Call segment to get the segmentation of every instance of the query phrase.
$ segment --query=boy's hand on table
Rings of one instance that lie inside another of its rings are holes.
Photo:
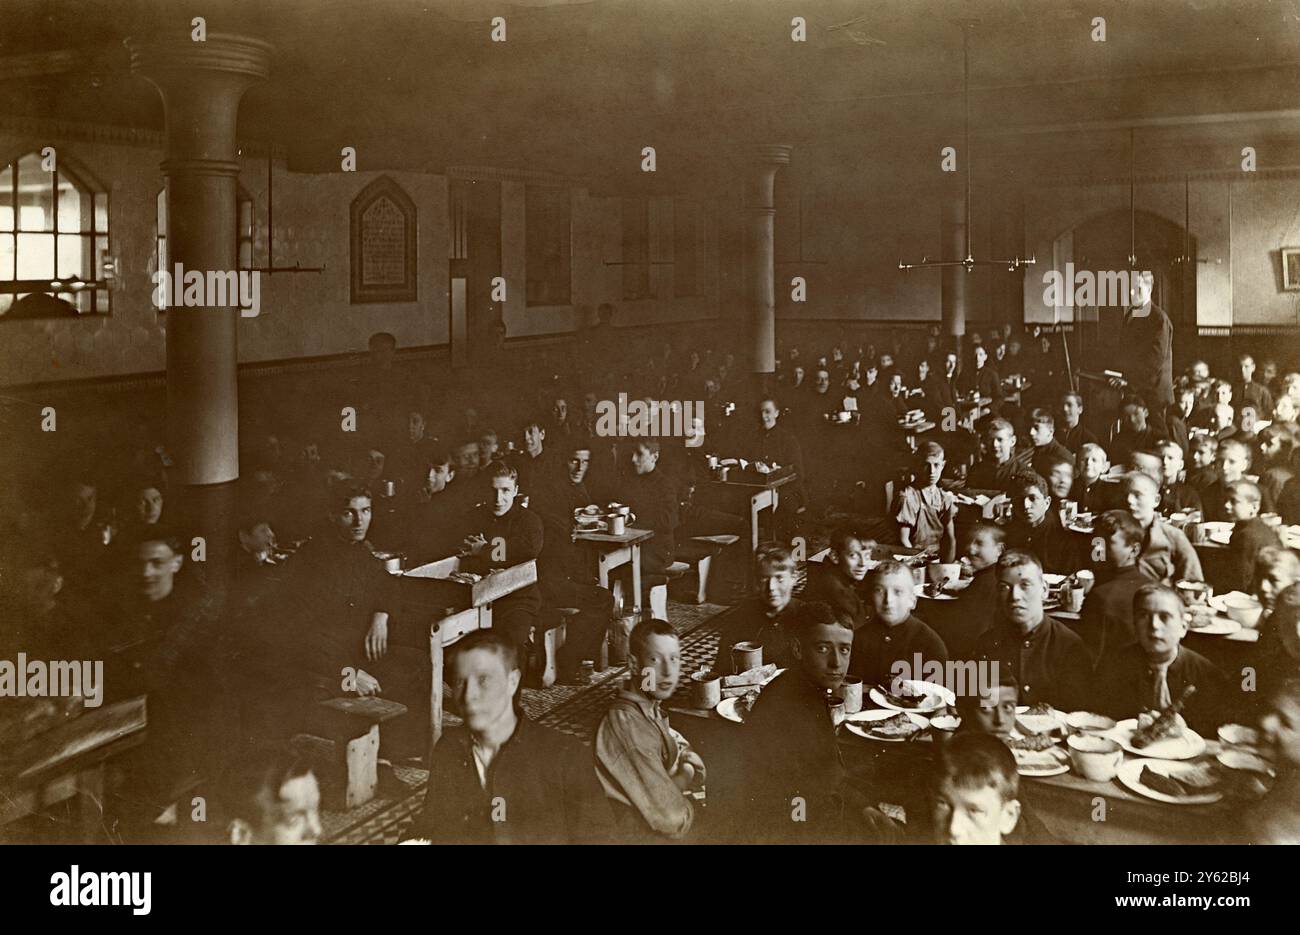
[[[359,697],[368,697],[380,694],[382,689],[378,680],[373,676],[363,670],[358,669],[356,673],[356,691]]]

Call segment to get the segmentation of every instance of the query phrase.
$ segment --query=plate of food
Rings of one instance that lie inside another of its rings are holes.
[[[1067,731],[1067,714],[1056,709],[1042,701],[1031,706],[1020,706],[1016,708],[1017,722],[1023,733],[1048,734],[1058,733],[1064,735]]]
[[[1140,758],[1126,761],[1119,766],[1117,780],[1129,790],[1150,799],[1168,804],[1183,805],[1210,804],[1223,799],[1223,792],[1218,788],[1221,780],[1209,763],[1171,762],[1159,759]]]
[[[1042,746],[1043,740],[1041,734],[1034,737],[1022,737],[1014,733],[1004,741],[1011,749],[1016,761],[1017,771],[1020,775],[1043,777],[1063,774],[1069,771],[1069,757],[1063,750],[1051,743],[1049,737],[1047,746]],[[1039,747],[1032,750],[1028,747]]]
[[[1207,608],[1190,608],[1186,618],[1190,632],[1202,635],[1223,636],[1234,634],[1242,629],[1242,624],[1224,615],[1209,613],[1197,613],[1197,609]]]
[[[961,592],[969,586],[972,579],[957,579],[959,580],[939,584],[928,582],[922,585],[915,585],[916,596],[921,599],[948,601],[956,600]]]
[[[870,689],[869,697],[877,706],[894,711],[914,712],[924,714],[936,711],[948,705],[956,705],[956,697],[949,689],[936,683],[914,680],[897,680],[890,686],[874,686]]]
[[[1126,751],[1141,757],[1163,760],[1191,760],[1205,752],[1206,744],[1201,736],[1187,727],[1181,716],[1172,719],[1156,718],[1150,713],[1144,713],[1138,718],[1132,718],[1119,721],[1109,735]]]
[[[849,730],[862,737],[879,742],[900,743],[908,740],[929,726],[929,720],[921,715],[910,712],[876,709],[856,713],[848,717],[845,722]]]
[[[743,724],[759,696],[759,691],[751,690],[743,695],[735,696],[722,699],[715,709],[720,716],[735,723]]]

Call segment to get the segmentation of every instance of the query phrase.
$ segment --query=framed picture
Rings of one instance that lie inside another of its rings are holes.
[[[1283,285],[1285,291],[1300,291],[1300,247],[1282,248],[1281,253]]]
[[[350,208],[351,282],[351,304],[416,301],[417,297],[417,211],[414,202],[397,183],[387,176],[381,176],[364,188],[353,200]]]

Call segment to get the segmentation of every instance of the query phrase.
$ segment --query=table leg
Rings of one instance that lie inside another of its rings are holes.
[[[442,733],[443,699],[444,649],[439,625],[435,622],[430,629],[431,685],[430,689],[431,711],[429,757],[428,763],[432,762],[432,752]]]
[[[639,544],[633,543],[630,549],[630,554],[633,598],[633,607],[635,611],[639,612],[641,608],[641,548]]]
[[[608,553],[602,552],[598,554],[598,580],[601,587],[607,590],[610,588],[610,578],[611,562]]]
[[[103,763],[80,772],[77,777],[77,794],[76,808],[78,832],[84,844],[102,843],[104,788],[104,770]]]

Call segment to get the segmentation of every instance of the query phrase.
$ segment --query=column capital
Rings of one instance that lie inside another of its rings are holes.
[[[202,42],[192,40],[188,35],[153,39],[130,37],[123,41],[130,53],[132,71],[156,82],[174,72],[192,77],[195,72],[207,71],[247,77],[249,84],[269,77],[272,46],[264,41],[236,34],[212,33]]]
[[[744,151],[750,163],[775,168],[789,165],[793,146],[788,144],[758,144],[747,146]]]

